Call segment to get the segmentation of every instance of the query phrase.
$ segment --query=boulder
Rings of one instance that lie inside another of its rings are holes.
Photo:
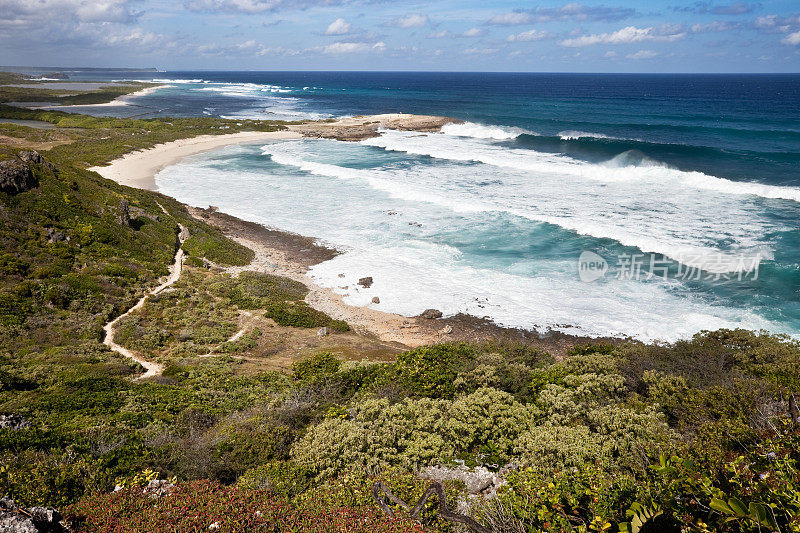
[[[23,162],[18,160],[6,160],[0,162],[0,191],[13,195],[27,191],[38,186],[38,181],[29,166]]]
[[[13,414],[4,414],[0,416],[0,429],[22,430],[30,427],[30,423],[26,419],[19,415]]]
[[[41,166],[51,171],[55,174],[58,174],[58,171],[56,167],[37,152],[35,151],[22,151],[18,153],[18,156],[23,162]]]
[[[379,304],[380,303],[380,299],[378,296],[374,296],[371,301],[375,304]]]
[[[364,277],[359,279],[358,284],[359,285],[365,288],[370,288],[373,282],[373,278],[368,276],[369,277]]]
[[[121,199],[119,206],[119,210],[117,218],[117,222],[122,225],[130,227],[132,219],[130,212],[130,207],[128,201],[125,199]]]
[[[421,478],[442,483],[449,481],[456,480],[463,482],[469,495],[481,495],[488,498],[494,496],[497,490],[504,482],[503,476],[498,473],[493,472],[482,466],[478,466],[474,468],[469,468],[463,465],[455,467],[449,467],[448,466],[430,466],[421,470],[418,475]]]
[[[47,228],[48,243],[53,243],[65,241],[69,242],[69,237],[65,233],[61,231],[57,231],[53,228]]]
[[[56,533],[66,531],[61,524],[62,515],[56,510],[48,507],[34,507],[27,509],[20,507],[11,498],[3,497],[0,501],[0,531],[11,533]]]
[[[319,330],[318,329],[317,335],[320,336],[325,336],[329,335],[329,329],[326,327],[324,327]]]
[[[176,486],[168,480],[164,480],[152,479],[143,490],[142,494],[148,495],[153,498],[157,498],[171,493]]]
[[[442,317],[443,313],[436,309],[428,309],[419,314],[420,318],[429,319],[437,319]]]

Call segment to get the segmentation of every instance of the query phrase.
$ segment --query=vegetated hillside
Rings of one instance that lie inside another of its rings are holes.
[[[707,332],[675,345],[591,345],[574,349],[563,361],[519,343],[444,344],[407,351],[388,362],[342,360],[329,352],[298,358],[287,373],[247,366],[240,357],[255,349],[257,335],[244,336],[216,357],[200,357],[233,331],[228,322],[242,309],[271,319],[280,335],[329,322],[301,306],[304,289],[291,281],[261,274],[232,277],[203,269],[201,255],[218,264],[248,264],[253,254],[190,216],[182,205],[159,194],[122,187],[75,166],[67,145],[38,156],[5,147],[0,153],[0,240],[0,412],[23,418],[4,418],[0,435],[0,491],[22,504],[58,506],[77,530],[88,531],[263,530],[419,531],[420,527],[452,532],[452,525],[438,517],[432,500],[417,522],[379,516],[370,491],[374,481],[382,481],[400,498],[414,504],[429,484],[415,474],[438,464],[450,499],[468,501],[471,516],[498,531],[795,531],[800,527],[799,414],[791,396],[800,392],[800,346],[789,339],[744,331]],[[101,325],[127,308],[166,272],[175,251],[178,223],[191,230],[189,269],[174,291],[150,300],[121,330],[120,342],[166,362],[163,377],[133,382],[142,369],[103,346]],[[177,484],[155,499],[141,488],[154,478],[171,478]],[[478,469],[486,486],[467,486],[455,467],[460,464]],[[77,132],[76,150],[89,154],[91,134]],[[97,139],[98,153],[115,153],[124,136],[118,131],[110,149]]]

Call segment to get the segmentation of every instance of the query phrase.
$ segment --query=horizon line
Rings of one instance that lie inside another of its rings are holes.
[[[180,69],[164,70],[154,67],[52,67],[17,65],[0,65],[0,69],[29,69],[59,71],[99,71],[106,70],[111,71],[154,72],[158,73],[175,72],[264,72],[289,73],[426,73],[482,74],[578,74],[611,75],[800,75],[800,71],[796,72],[681,72],[646,72],[616,71],[610,72],[592,71],[501,71],[429,70],[365,70],[349,69],[327,70],[319,69],[303,70],[299,69],[285,70],[250,69]]]

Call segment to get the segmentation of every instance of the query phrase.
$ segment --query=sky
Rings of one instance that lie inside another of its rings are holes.
[[[680,0],[660,2],[612,0],[608,2],[401,0],[0,0],[0,65],[79,67],[154,67],[164,70],[379,70],[579,72],[800,72],[800,0],[782,0],[757,2]]]

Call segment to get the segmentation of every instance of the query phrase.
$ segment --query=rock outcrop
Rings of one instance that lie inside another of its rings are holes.
[[[13,195],[21,193],[34,188],[38,186],[38,182],[29,166],[20,160],[6,160],[0,162],[0,191]]]
[[[331,122],[316,122],[290,126],[289,129],[308,137],[333,139],[345,141],[356,141],[379,136],[379,129],[390,129],[408,131],[431,132],[439,132],[444,125],[452,123],[460,123],[461,121],[448,117],[401,114],[384,114],[382,115],[358,116],[346,118]]]
[[[47,507],[33,507],[28,509],[18,506],[11,498],[3,497],[0,501],[0,531],[11,533],[59,533],[67,530],[61,525],[62,516],[57,510]]]
[[[59,174],[57,168],[51,163],[45,159],[42,155],[35,151],[22,151],[18,153],[18,157],[24,162],[29,163],[43,167],[49,170],[55,174]]]
[[[0,416],[0,429],[9,429],[17,431],[30,427],[30,423],[26,419],[19,415],[13,414],[4,414]]]
[[[428,309],[419,314],[420,318],[429,319],[437,319],[442,318],[443,314],[440,310],[434,309]]]
[[[35,170],[46,171],[56,175],[58,172],[55,166],[50,163],[36,151],[20,151],[15,158],[0,161],[0,191],[14,195],[30,190],[38,186],[39,182],[34,171]]]

